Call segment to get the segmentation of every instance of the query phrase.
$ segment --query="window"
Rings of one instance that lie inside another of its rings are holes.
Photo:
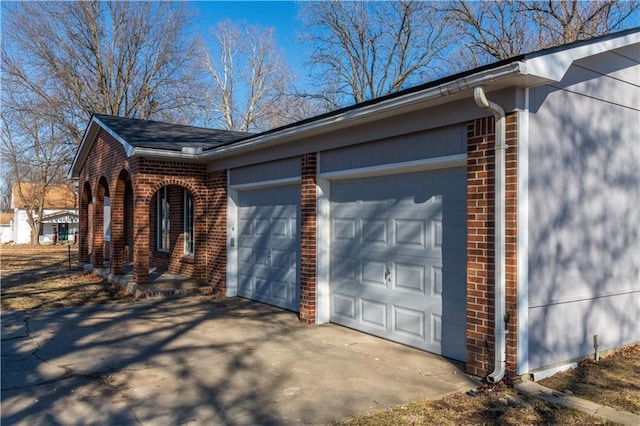
[[[169,251],[170,234],[170,214],[169,195],[168,186],[164,186],[157,192],[157,248],[161,251]]]
[[[187,190],[184,190],[184,251],[185,255],[193,255],[194,251],[194,208],[193,199],[190,195]]]

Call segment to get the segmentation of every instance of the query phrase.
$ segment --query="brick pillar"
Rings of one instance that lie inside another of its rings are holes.
[[[193,278],[201,282],[207,281],[207,225],[206,202],[208,199],[208,190],[201,188],[199,191],[199,197],[193,197],[194,205],[194,261]]]
[[[197,239],[206,239],[206,257],[207,271],[206,270],[207,281],[214,287],[214,293],[221,295],[226,295],[226,278],[227,258],[226,254],[227,234],[227,170],[221,170],[208,174],[208,203],[206,215],[207,221],[196,221],[196,232]],[[202,229],[203,224],[206,228]]]
[[[104,264],[104,204],[105,188],[101,185],[99,185],[97,191],[97,195],[95,198],[93,211],[94,215],[92,235],[93,233],[93,268],[102,268]]]
[[[316,177],[317,153],[309,153],[302,156],[301,184],[300,251],[300,320],[309,323],[314,323],[316,318],[316,265],[317,261],[316,254]]]
[[[123,274],[124,252],[125,243],[124,238],[125,222],[124,224],[125,214],[125,190],[126,182],[119,178],[116,184],[115,193],[111,200],[111,234],[110,273],[118,275]]]
[[[146,197],[140,193],[143,189],[134,187],[135,196],[134,197],[134,215],[133,224],[134,232],[133,255],[133,265],[134,281],[138,284],[147,284],[149,281],[149,267],[150,245],[149,239],[150,233],[150,222],[149,218],[150,210],[150,198]]]
[[[495,157],[495,125],[493,116],[468,122],[467,198],[467,372],[479,376],[485,376],[493,371],[494,363],[494,297],[495,285],[494,276],[495,254],[494,238],[495,232],[495,181],[494,177]],[[517,216],[517,114],[507,115],[506,142],[509,147],[506,157],[506,257],[506,275],[507,359],[507,379],[513,379],[516,374],[517,324]]]
[[[84,263],[89,262],[89,207],[91,195],[91,191],[88,182],[83,186],[80,202],[79,217],[79,233],[78,237],[79,251],[79,262]]]

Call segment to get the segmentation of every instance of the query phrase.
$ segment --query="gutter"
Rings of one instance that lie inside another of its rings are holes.
[[[487,380],[491,383],[498,383],[505,375],[506,351],[505,280],[505,195],[506,188],[505,179],[506,150],[508,147],[505,142],[506,138],[506,121],[504,109],[497,104],[487,100],[484,89],[480,86],[474,88],[474,98],[477,105],[481,108],[489,110],[494,115],[495,121],[495,232],[494,239],[495,255],[494,278],[494,336],[495,340],[494,349],[494,371],[487,376]]]
[[[338,114],[275,131],[253,137],[249,139],[209,150],[203,153],[200,158],[210,160],[246,152],[258,149],[265,145],[273,146],[351,126],[356,122],[360,124],[377,121],[402,109],[410,109],[415,105],[452,95],[483,85],[525,74],[526,66],[522,61],[515,61],[499,67],[487,70],[417,92],[342,112]]]

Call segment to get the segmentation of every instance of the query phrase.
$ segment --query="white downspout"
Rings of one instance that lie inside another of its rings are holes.
[[[477,105],[492,112],[495,118],[495,238],[494,242],[495,250],[495,273],[494,278],[495,282],[494,305],[495,316],[494,321],[495,327],[494,370],[486,379],[492,383],[496,383],[503,379],[505,373],[506,351],[505,306],[505,194],[506,187],[505,182],[506,145],[505,141],[506,137],[506,124],[505,113],[502,107],[487,100],[483,88],[479,86],[474,88],[474,98]]]

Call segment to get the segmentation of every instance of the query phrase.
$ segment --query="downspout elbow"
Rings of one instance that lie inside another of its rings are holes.
[[[494,353],[494,371],[487,376],[487,380],[491,383],[498,383],[505,376],[506,352],[506,309],[505,290],[506,286],[505,275],[505,230],[506,226],[505,215],[505,197],[506,187],[505,178],[506,156],[506,115],[504,109],[497,104],[488,100],[482,87],[474,87],[474,100],[479,107],[490,111],[494,115],[495,121],[495,235],[494,300],[494,334],[495,338]]]

